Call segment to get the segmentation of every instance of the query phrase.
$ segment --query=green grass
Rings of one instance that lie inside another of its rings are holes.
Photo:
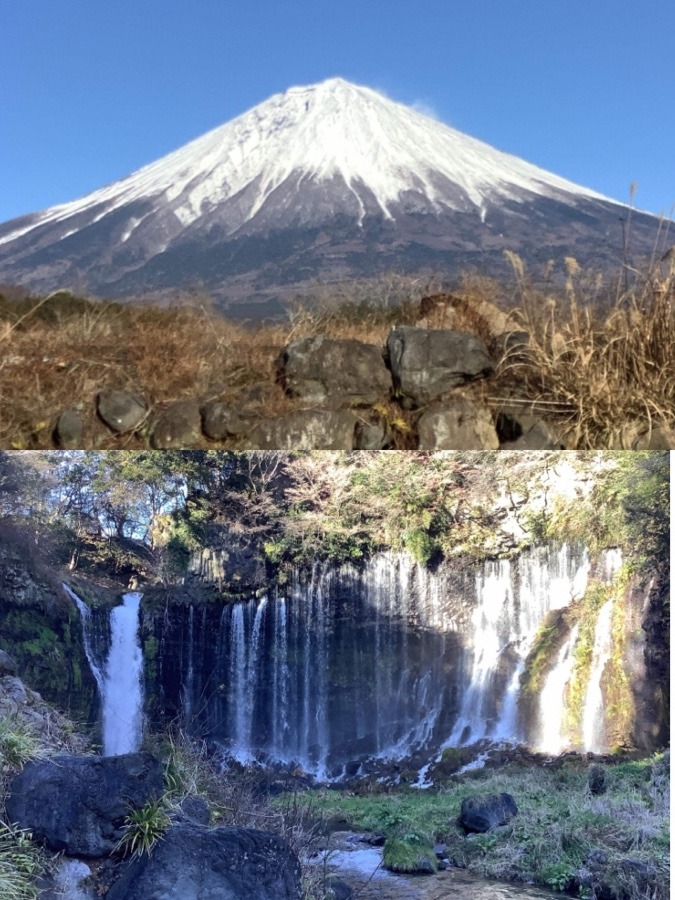
[[[43,868],[39,849],[31,841],[29,832],[10,825],[0,822],[0,897],[4,900],[36,900],[40,893],[35,883],[36,876],[40,874]]]
[[[594,798],[589,792],[586,766],[567,764],[556,770],[510,767],[480,774],[466,781],[449,781],[436,793],[406,789],[392,793],[361,796],[331,791],[312,798],[321,813],[344,817],[356,828],[384,832],[390,840],[404,834],[427,834],[430,840],[447,842],[451,861],[482,877],[533,883],[559,891],[569,889],[574,873],[583,868],[589,853],[602,849],[608,856],[604,880],[627,892],[629,900],[666,900],[668,895],[669,798],[669,774],[663,757],[612,766],[609,771],[607,794]],[[513,794],[520,811],[510,824],[483,835],[464,835],[456,823],[463,797],[504,791]],[[648,895],[624,865],[627,859],[648,864],[652,874]]]
[[[25,762],[39,755],[39,749],[35,738],[26,725],[18,719],[14,721],[4,718],[0,718],[0,769],[4,769],[5,765],[12,767],[24,766]]]

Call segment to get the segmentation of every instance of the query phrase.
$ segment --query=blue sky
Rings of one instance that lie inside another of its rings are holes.
[[[130,173],[291,85],[312,83],[336,75],[379,89],[394,99],[432,110],[438,119],[499,148],[619,200],[628,202],[631,182],[637,182],[636,207],[670,215],[675,204],[675,66],[672,55],[675,30],[675,3],[670,0],[435,0],[372,2],[310,0],[191,0],[0,0],[2,43],[0,91],[0,221],[75,198]]]

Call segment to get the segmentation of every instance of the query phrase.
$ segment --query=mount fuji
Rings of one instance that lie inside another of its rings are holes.
[[[570,255],[599,267],[620,263],[628,207],[478,141],[370,89],[336,78],[315,85],[294,87],[121,180],[79,199],[0,224],[0,280],[41,291],[65,288],[96,295],[121,298],[197,288],[208,290],[222,307],[260,309],[320,278],[328,281],[389,271],[454,273],[469,268],[496,275],[504,265],[503,250],[512,249],[534,266]],[[653,251],[659,226],[657,217],[631,212],[631,250],[637,255]]]

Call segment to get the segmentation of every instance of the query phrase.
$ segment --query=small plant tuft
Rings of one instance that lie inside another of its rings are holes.
[[[150,854],[157,842],[161,839],[171,823],[165,807],[165,798],[160,798],[159,800],[151,801],[140,808],[131,812],[126,818],[123,835],[115,848],[114,852],[140,857],[145,853]]]

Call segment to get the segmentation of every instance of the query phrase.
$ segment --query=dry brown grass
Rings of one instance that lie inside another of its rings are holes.
[[[519,287],[520,305],[515,314],[518,322],[531,337],[527,354],[515,350],[505,356],[498,376],[531,402],[536,410],[555,416],[564,428],[570,445],[578,449],[591,448],[631,449],[639,432],[657,427],[674,430],[675,426],[675,260],[650,267],[646,273],[634,272],[635,284],[630,290],[620,293],[608,304],[599,278],[589,283],[573,258],[567,260],[567,278],[564,293],[553,296],[534,290],[527,282],[520,259],[512,258]]]
[[[356,283],[351,301],[348,286],[323,287],[316,295],[291,305],[288,321],[254,326],[229,322],[201,301],[166,308],[90,302],[61,294],[30,302],[14,303],[0,299],[0,448],[47,448],[59,413],[80,403],[91,409],[97,392],[120,387],[142,395],[152,412],[174,401],[190,397],[234,401],[253,387],[257,391],[252,411],[262,416],[280,416],[298,407],[277,384],[276,364],[281,350],[290,339],[316,334],[355,339],[382,346],[391,327],[420,320],[420,296],[439,287],[430,281],[384,281],[378,291],[372,282]],[[452,324],[431,306],[426,327],[452,327],[475,332],[488,341],[493,320],[490,303],[518,300],[513,327],[530,332],[528,355],[507,354],[487,388],[492,406],[508,409],[506,395],[524,397],[537,412],[556,419],[572,448],[626,447],[635,435],[636,422],[643,429],[658,425],[675,429],[675,266],[671,260],[649,270],[632,290],[617,297],[610,308],[600,302],[598,283],[586,287],[574,261],[570,261],[566,290],[554,296],[530,287],[520,261],[514,257],[516,287],[506,288],[487,278],[464,278],[450,297]],[[408,417],[393,401],[381,417],[400,425],[400,448],[414,447]],[[100,448],[134,449],[145,445],[141,435],[104,436]],[[401,303],[401,290],[410,293]]]

